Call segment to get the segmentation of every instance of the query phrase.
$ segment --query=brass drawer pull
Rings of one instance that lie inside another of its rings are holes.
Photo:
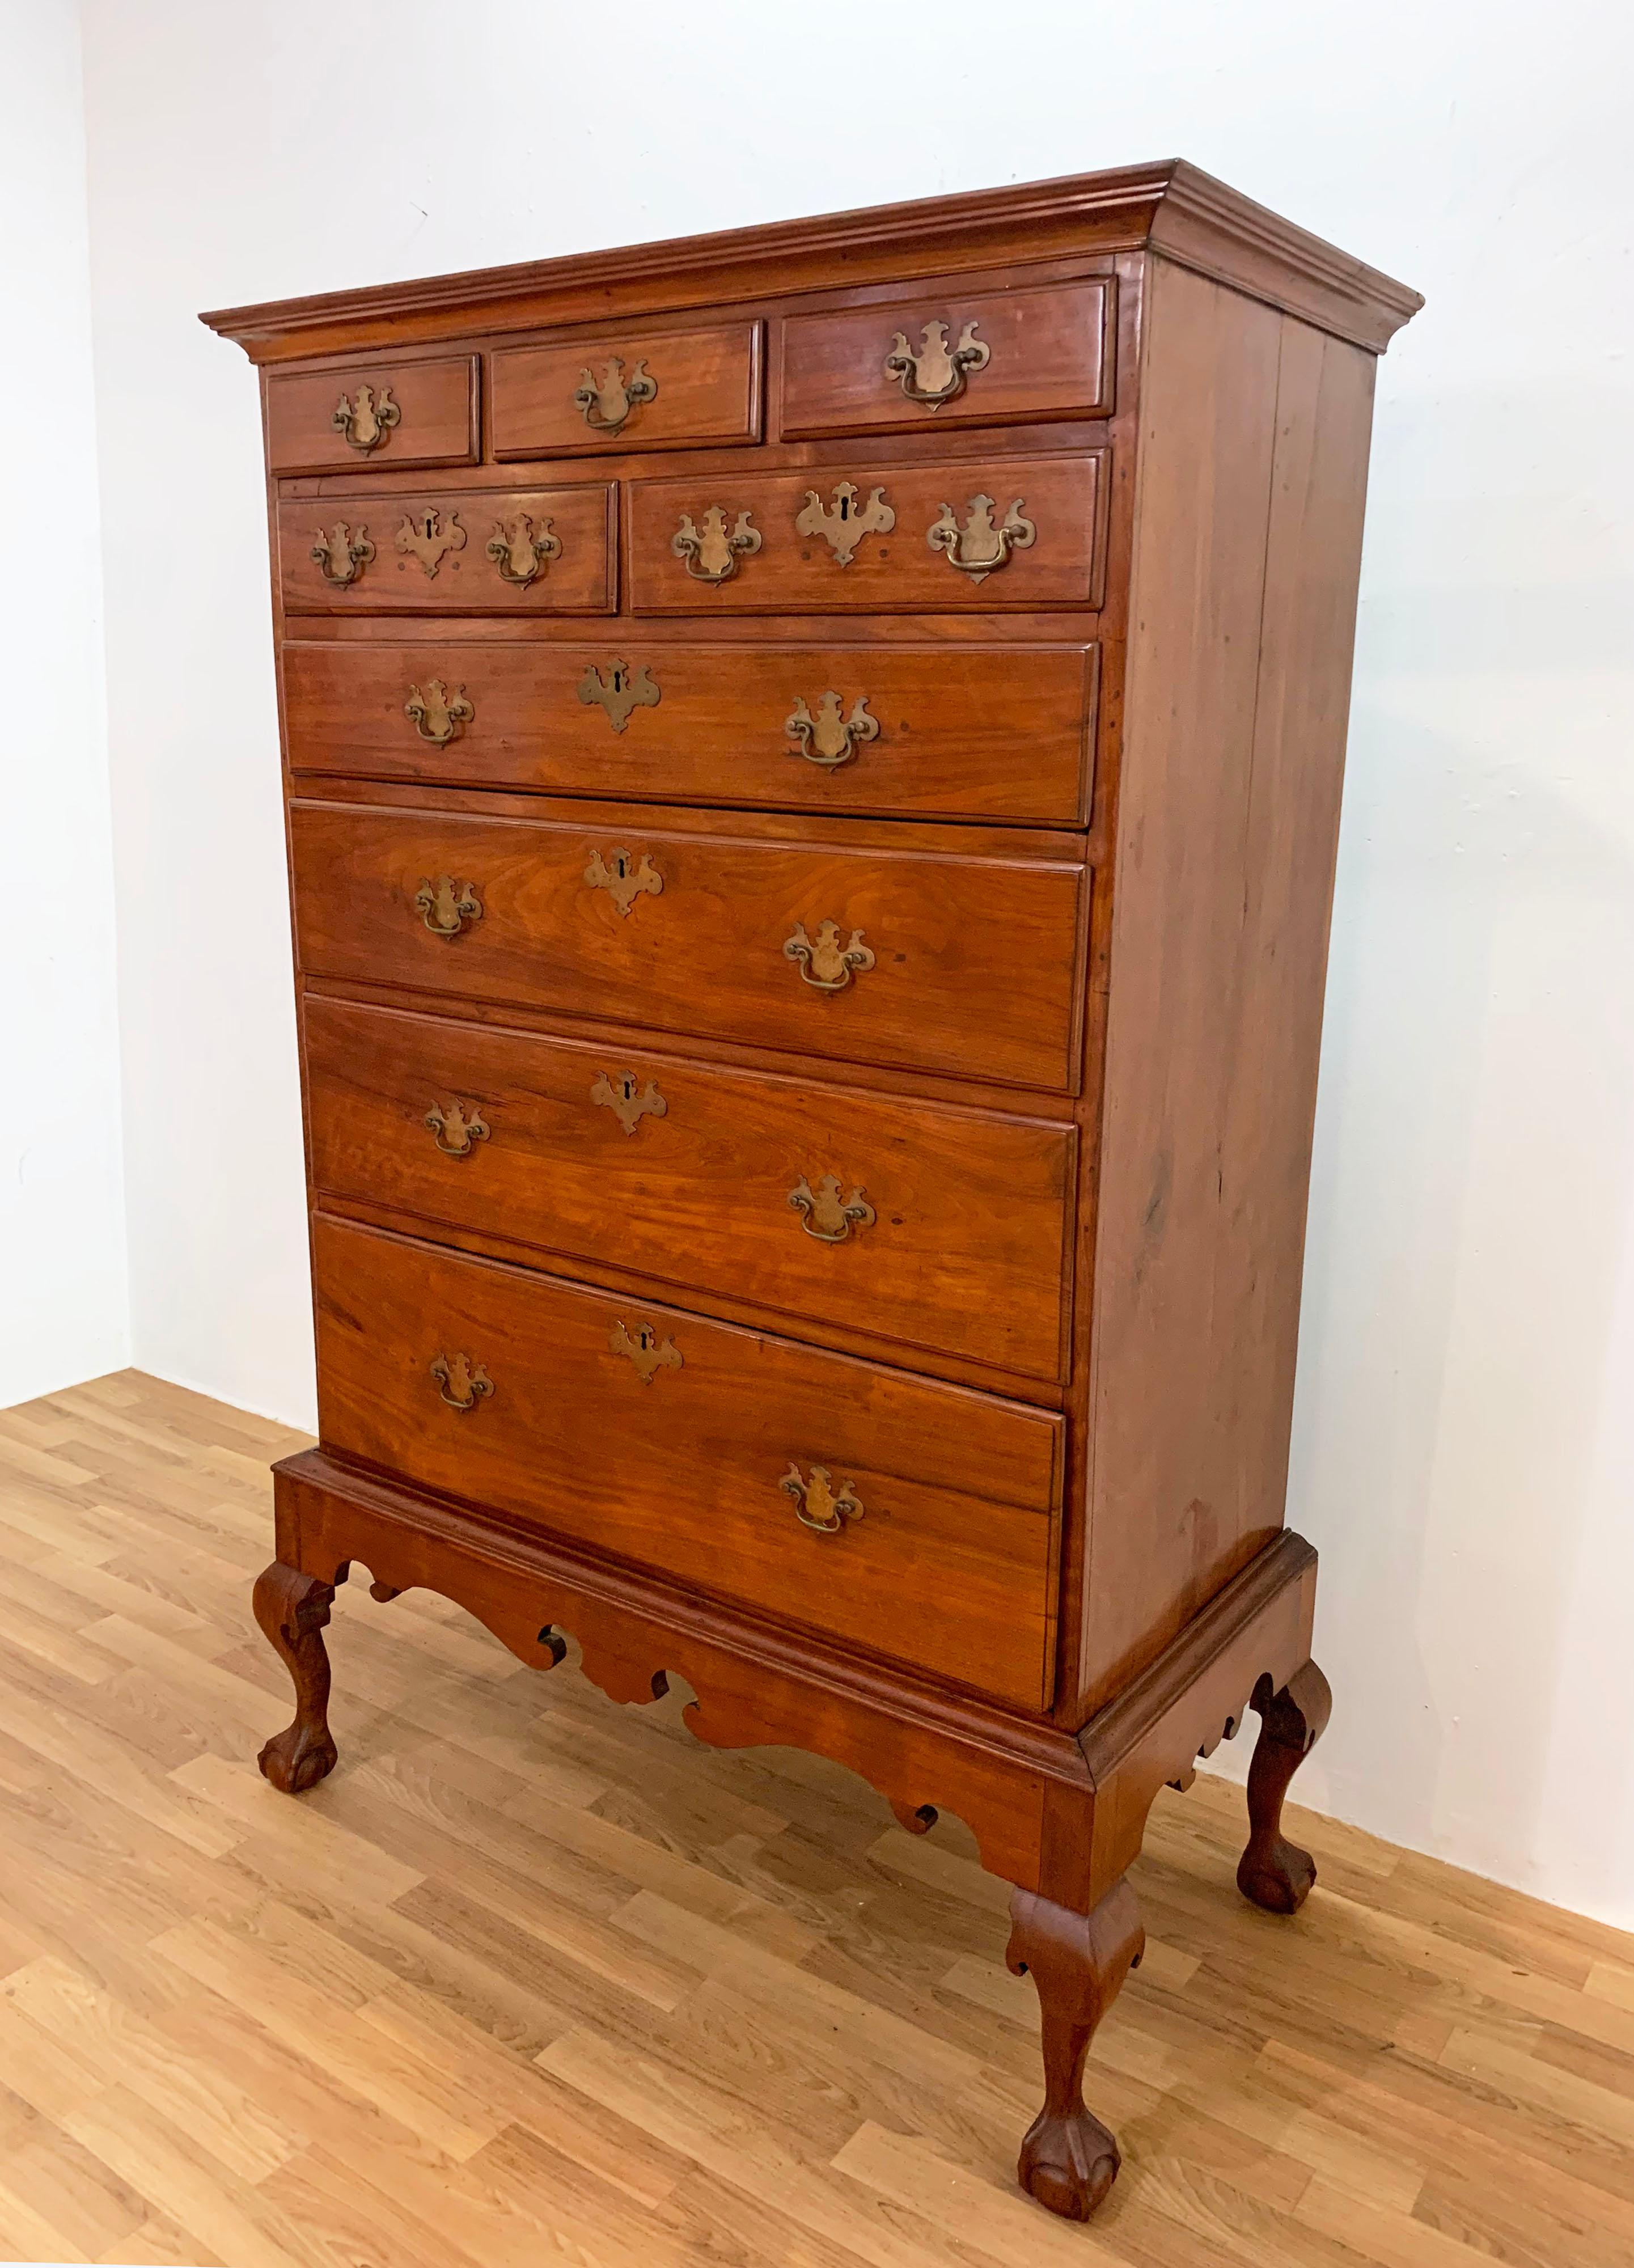
[[[1021,514],[1022,497],[1013,499],[1003,522],[996,526],[992,517],[995,498],[980,493],[968,498],[967,520],[961,530],[951,504],[944,503],[940,515],[926,534],[931,549],[943,552],[950,563],[976,584],[1007,563],[1012,551],[1030,548],[1036,537],[1036,526]]]
[[[632,673],[629,661],[615,659],[608,662],[607,675],[591,664],[577,687],[578,700],[586,705],[600,704],[604,708],[614,732],[622,733],[635,708],[658,706],[662,692],[645,663]]]
[[[859,747],[878,738],[881,727],[867,710],[867,696],[859,696],[853,703],[850,717],[842,718],[842,696],[831,688],[822,695],[814,718],[802,696],[797,699],[795,708],[786,721],[784,731],[797,745],[790,751],[826,770],[835,770],[853,760]]]
[[[803,982],[822,991],[834,994],[851,985],[853,976],[873,968],[876,956],[862,941],[862,929],[852,929],[848,945],[841,946],[839,924],[829,919],[821,922],[814,944],[808,937],[803,924],[798,924],[783,947],[784,957],[799,966]]]
[[[832,490],[833,504],[825,508],[816,490],[806,490],[806,502],[794,521],[797,533],[814,538],[821,537],[829,543],[837,563],[843,567],[850,564],[859,544],[868,534],[887,534],[895,527],[896,513],[885,501],[884,487],[875,486],[864,507],[857,509],[858,489],[850,482],[842,482]]]
[[[526,588],[562,551],[561,541],[555,535],[552,519],[545,518],[536,528],[531,515],[521,513],[511,520],[496,519],[493,534],[485,546],[485,553],[504,581],[518,588]]]
[[[444,874],[434,879],[422,878],[413,902],[422,916],[424,927],[432,934],[447,941],[459,935],[467,924],[482,920],[484,910],[475,887]]]
[[[429,1366],[430,1375],[438,1383],[441,1399],[453,1409],[462,1413],[473,1410],[479,1400],[491,1395],[496,1388],[482,1364],[473,1364],[469,1357],[460,1352],[451,1359],[440,1353]]]
[[[389,385],[380,387],[378,393],[367,383],[358,385],[353,400],[342,394],[330,421],[352,448],[366,455],[385,444],[391,431],[401,423],[401,411],[392,397]]]
[[[609,861],[605,863],[599,850],[593,850],[583,878],[592,888],[606,888],[622,918],[629,917],[637,898],[643,895],[659,895],[664,888],[663,878],[652,865],[648,854],[644,850],[638,864],[629,850],[619,847],[609,853]]]
[[[411,685],[403,711],[423,740],[440,748],[458,737],[463,725],[474,721],[475,711],[460,683],[451,699],[445,681],[432,678],[423,690],[417,685]]]
[[[343,588],[354,582],[376,555],[376,548],[368,536],[366,525],[359,525],[354,535],[348,523],[340,522],[328,534],[320,526],[310,556],[329,585]]]
[[[611,1080],[605,1072],[599,1074],[589,1093],[593,1104],[611,1108],[627,1137],[634,1135],[644,1115],[660,1118],[667,1114],[667,1102],[651,1079],[647,1080],[644,1088],[638,1089],[637,1074],[627,1071]]]
[[[846,1520],[861,1520],[865,1511],[850,1482],[843,1482],[836,1493],[828,1469],[813,1464],[809,1482],[803,1477],[797,1464],[793,1461],[778,1485],[794,1502],[798,1519],[809,1528],[822,1534],[838,1533]]]
[[[853,1189],[849,1199],[842,1199],[842,1185],[837,1176],[831,1174],[822,1176],[814,1192],[805,1176],[788,1195],[788,1204],[802,1215],[802,1226],[806,1233],[825,1243],[836,1244],[874,1223],[878,1216],[859,1187]]]
[[[581,381],[572,398],[592,431],[611,435],[618,433],[635,409],[657,398],[658,382],[648,372],[644,357],[638,360],[626,380],[624,360],[616,357],[607,361],[599,383],[591,366],[582,369]]]
[[[683,1367],[683,1358],[672,1338],[660,1339],[651,1325],[640,1324],[632,1336],[622,1320],[615,1322],[608,1338],[612,1351],[629,1359],[645,1386],[651,1384],[659,1369]]]
[[[949,324],[937,320],[922,327],[919,349],[909,349],[906,335],[898,329],[882,367],[887,379],[900,379],[902,393],[909,401],[933,411],[959,396],[965,389],[968,377],[984,369],[991,358],[989,346],[975,337],[978,319],[971,319],[963,325],[957,344],[950,352],[946,344]]]
[[[436,578],[445,556],[465,549],[468,535],[455,511],[450,511],[446,527],[438,509],[424,505],[405,514],[394,540],[398,554],[417,557],[428,579]]]
[[[452,1158],[462,1159],[470,1155],[475,1143],[489,1140],[490,1130],[475,1105],[464,1105],[456,1098],[445,1105],[434,1105],[422,1123],[435,1136],[437,1150]]]
[[[748,510],[740,511],[729,534],[725,507],[712,504],[705,512],[701,533],[689,514],[683,512],[672,543],[673,553],[682,560],[688,574],[695,579],[718,585],[731,578],[737,571],[740,556],[752,556],[762,549],[762,536],[752,525]]]

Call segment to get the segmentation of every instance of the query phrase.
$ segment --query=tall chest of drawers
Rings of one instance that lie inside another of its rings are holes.
[[[1284,1793],[1329,1709],[1310,1652],[1315,1554],[1282,1525],[1306,1188],[1375,357],[1417,298],[1185,166],[1168,165],[208,316],[261,364],[318,1326],[320,1446],[277,1469],[277,1545],[254,1609],[294,1679],[297,1717],[261,1757],[276,1785],[298,1792],[332,1769],[324,1628],[335,1585],[360,1563],[380,1600],[425,1585],[462,1602],[524,1660],[548,1669],[576,1638],[591,1679],[630,1703],[685,1679],[703,1740],[811,1747],[865,1775],[913,1830],[953,1810],[1013,1890],[1011,1966],[1032,1973],[1042,2008],[1046,2103],[1021,2145],[1019,2179],[1046,2206],[1083,2218],[1115,2175],[1116,2146],[1080,2094],[1087,2044],[1143,1943],[1127,1874],[1154,1794],[1256,1710],[1243,1892],[1292,1913],[1314,1874],[1278,1828]]]

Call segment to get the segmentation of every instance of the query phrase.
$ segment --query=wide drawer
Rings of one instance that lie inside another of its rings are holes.
[[[1052,1567],[1062,1432],[1060,1418],[769,1337],[320,1219],[313,1225],[320,1434],[325,1447],[416,1483],[1027,1708],[1045,1706],[1050,1688]]]
[[[1079,864],[687,832],[676,813],[624,828],[435,814],[419,810],[297,803],[291,809],[298,956],[303,973],[407,986],[453,998],[519,1003],[635,1027],[718,1036],[800,1054],[916,1067],[1057,1091],[1076,1086],[1079,1025],[1078,968],[1089,878]]]
[[[269,470],[277,475],[469,463],[476,460],[480,448],[476,357],[466,353],[444,358],[408,361],[385,359],[335,366],[318,373],[271,373],[266,381],[266,420]]]
[[[500,459],[757,441],[760,437],[760,325],[750,321],[687,332],[633,332],[598,338],[495,350],[490,358],[490,416],[494,454]]]
[[[1113,407],[1112,284],[1100,278],[1012,292],[985,291],[882,301],[853,311],[795,315],[784,320],[779,431],[783,438],[918,427],[1107,415]]]
[[[1098,603],[1104,451],[1068,455],[972,458],[950,462],[832,463],[795,473],[747,475],[733,469],[630,482],[629,603],[635,614],[923,612],[1089,607]]]
[[[807,1315],[918,1350],[1051,1381],[1063,1375],[1076,1136],[1073,1127],[687,1064],[640,1049],[614,1050],[313,997],[305,1015],[313,1179],[316,1189],[518,1242],[784,1314],[795,1336]]]
[[[613,647],[539,643],[287,644],[283,652],[289,759],[295,770],[600,796],[1082,824],[1088,814],[1096,675],[1094,646],[766,647],[664,644],[637,639]]]
[[[338,495],[285,499],[278,504],[278,571],[283,604],[291,612],[385,613],[606,614],[616,606],[616,541],[613,487],[600,482],[543,490],[445,491],[426,496]]]

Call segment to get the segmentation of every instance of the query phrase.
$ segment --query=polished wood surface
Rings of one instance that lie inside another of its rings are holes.
[[[481,453],[477,359],[469,354],[433,358],[381,357],[310,374],[274,373],[267,381],[265,399],[268,455],[271,468],[281,474],[391,470],[401,467],[474,463]],[[386,394],[398,415],[374,447],[364,451],[352,445],[334,420],[342,404],[355,407],[360,386],[376,398]]]
[[[266,1421],[129,1373],[0,1414],[0,1516],[7,1639],[0,1668],[0,2258],[239,2268],[482,2268],[571,2252],[599,2264],[903,2268],[1115,2262],[1119,2267],[1622,2268],[1634,2248],[1634,1940],[1305,1812],[1289,1819],[1322,1880],[1292,1926],[1234,1899],[1241,1791],[1213,1778],[1159,1799],[1131,1882],[1145,1922],[1145,1951],[1088,2051],[1087,2095],[1118,2134],[1123,2170],[1090,2230],[1052,2223],[1012,2186],[1016,2138],[1036,2109],[1041,2015],[1033,1977],[1005,1974],[1009,1904],[953,1818],[916,1836],[859,1780],[790,1749],[718,1753],[686,1731],[681,1692],[642,1710],[612,1705],[568,1663],[541,1679],[430,1591],[377,1605],[359,1575],[335,1599],[335,1724],[349,1764],[294,1804],[257,1778],[254,1751],[288,1714],[284,1672],[246,1623],[246,1587],[266,1557],[267,1461],[299,1440]]]
[[[838,317],[830,313],[786,317],[782,327],[782,385],[777,429],[784,438],[1086,416],[1105,416],[1113,408],[1113,284],[1108,278],[1040,291],[913,298],[883,298]],[[952,355],[967,333],[989,351],[986,365],[966,377],[961,392],[935,405],[914,401],[884,364],[899,331],[911,353],[921,350],[925,326],[940,322],[943,347]]]
[[[552,1264],[608,1261],[675,1294],[703,1288],[778,1314],[801,1336],[812,1314],[843,1318],[851,1331],[897,1344],[900,1360],[931,1369],[942,1351],[1055,1381],[1065,1362],[1077,1132],[1070,1123],[882,1098],[807,1080],[731,1072],[644,1048],[615,1050],[313,997],[306,1003],[305,1034],[313,1183],[326,1197],[358,1199],[428,1226],[484,1231],[552,1256]],[[791,1199],[830,1178],[866,1201],[872,1220],[828,1222]],[[459,1110],[453,1129],[428,1125],[428,1114]]]
[[[1064,1092],[1076,1076],[1080,923],[1088,887],[1084,868],[1048,860],[900,851],[864,840],[763,841],[686,829],[684,813],[643,811],[616,830],[571,819],[515,821],[297,802],[291,811],[298,955],[305,974],[390,983],[445,997],[521,1002],[666,1031],[714,1034],[787,1052],[968,1071],[1018,1085]],[[842,950],[857,932],[874,963],[826,993],[784,949],[799,928],[815,946],[823,923],[835,924]],[[414,902],[423,881],[446,875],[475,889],[482,914],[450,939],[431,932]],[[638,874],[643,858],[662,888],[634,896],[628,913],[586,877],[598,854],[605,869],[622,852]]]
[[[919,817],[949,816],[1074,827],[1088,819],[1099,652],[1093,646],[873,645],[767,646],[690,644],[618,632],[596,644],[430,641],[370,644],[289,641],[282,653],[291,766],[301,771],[584,795]],[[444,708],[462,697],[472,711],[439,746],[407,713],[408,702],[436,685]],[[822,712],[832,692],[839,735],[828,728]],[[813,721],[803,733],[790,725],[802,711]]]
[[[737,323],[701,331],[624,331],[602,336],[589,334],[559,343],[496,350],[489,359],[493,452],[497,459],[754,441],[761,437],[762,382],[759,324]],[[655,389],[651,398],[628,408],[614,431],[605,431],[607,409],[593,402],[593,423],[575,397],[588,378],[593,387],[606,383],[608,363],[615,361],[612,383],[627,390],[639,372]]]
[[[1060,1477],[1059,1418],[702,1319],[319,1218],[313,1229],[321,1440],[326,1449],[674,1577],[696,1589],[742,1601],[1004,1699],[1036,1708],[1047,1699],[1051,1565]],[[863,1509],[827,1534],[806,1526],[784,1480],[816,1466],[854,1492]],[[489,1387],[469,1408],[455,1408],[430,1366],[460,1358],[482,1369]],[[645,1340],[663,1359],[645,1374],[629,1350]]]
[[[613,490],[604,482],[465,490],[427,490],[419,495],[327,490],[322,496],[287,500],[276,509],[277,567],[283,605],[292,612],[416,614],[454,612],[533,615],[611,613],[616,604],[616,546]],[[507,579],[486,547],[519,531],[526,537],[529,522],[535,535],[548,532],[561,548],[526,585]],[[374,544],[374,554],[343,586],[327,579],[312,551],[339,526]],[[418,552],[404,548],[402,531],[426,511],[436,516],[438,535],[462,530],[464,544],[444,550],[430,571]]]

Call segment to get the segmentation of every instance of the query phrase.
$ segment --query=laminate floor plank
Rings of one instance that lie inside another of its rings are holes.
[[[1159,1800],[1135,1880],[1149,1948],[1094,2043],[1086,2088],[1124,2146],[1123,2176],[1088,2229],[1049,2220],[1013,2188],[1014,2149],[1039,2101],[1037,1998],[1003,1968],[1007,1901],[957,1819],[909,1837],[871,1789],[826,1760],[783,1750],[709,1751],[687,1731],[682,1687],[644,1712],[609,1704],[569,1660],[548,1675],[526,1669],[456,1605],[423,1593],[381,1605],[357,1579],[337,1594],[329,1637],[342,1768],[305,1800],[277,1797],[254,1771],[256,1749],[288,1717],[287,1678],[249,1617],[249,1586],[272,1550],[267,1462],[303,1445],[288,1429],[129,1372],[0,1414],[0,2258],[202,2268],[1622,2268],[1634,2262],[1634,1940],[1303,1812],[1288,1826],[1317,1853],[1320,1886],[1292,1924],[1249,1910],[1233,1887],[1243,1830],[1241,1789],[1216,1777]]]

